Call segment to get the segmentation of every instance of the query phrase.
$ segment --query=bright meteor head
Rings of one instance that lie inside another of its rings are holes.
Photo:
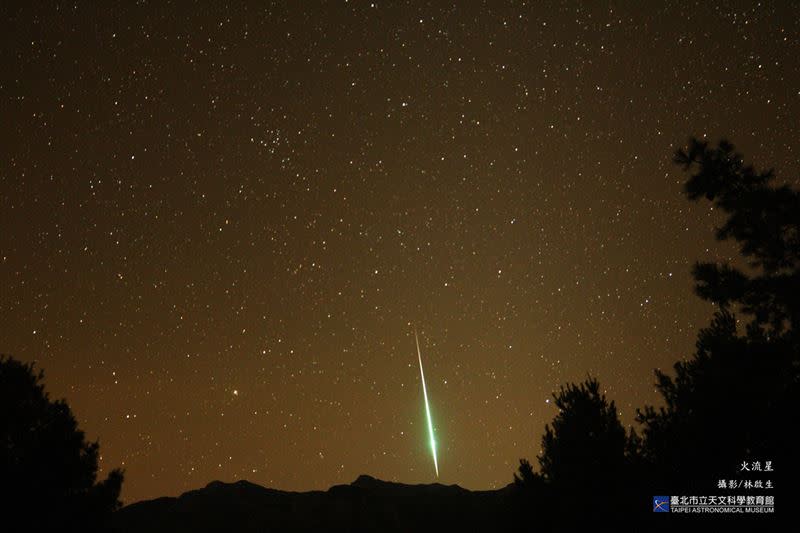
[[[436,449],[436,442],[434,437],[434,433],[431,414],[430,410],[422,361],[418,338],[416,330],[415,331],[415,338],[418,355],[425,405],[426,410],[427,422],[429,433],[431,449],[437,478],[439,477],[438,464]]]

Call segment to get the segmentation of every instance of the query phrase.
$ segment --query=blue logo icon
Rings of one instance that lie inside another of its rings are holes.
[[[660,513],[670,513],[670,496],[653,496],[653,512]]]

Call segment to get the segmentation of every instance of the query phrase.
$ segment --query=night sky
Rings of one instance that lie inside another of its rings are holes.
[[[278,489],[309,490],[352,481],[361,474],[408,483],[434,482],[413,330],[419,333],[439,453],[440,482],[484,489],[508,484],[520,457],[535,458],[544,426],[556,413],[550,398],[562,383],[596,375],[628,425],[641,405],[657,401],[653,372],[691,354],[698,329],[708,323],[714,308],[693,295],[690,271],[694,260],[728,260],[737,250],[714,242],[713,227],[721,220],[707,203],[690,204],[681,193],[685,177],[670,157],[692,135],[729,139],[758,167],[774,167],[780,179],[798,175],[797,141],[800,136],[800,5],[787,2],[482,3],[294,2],[281,5],[142,2],[2,4],[0,34],[0,351],[43,367],[51,396],[68,400],[88,438],[100,440],[104,474],[118,465],[126,470],[125,502],[179,493],[218,480],[245,479]]]

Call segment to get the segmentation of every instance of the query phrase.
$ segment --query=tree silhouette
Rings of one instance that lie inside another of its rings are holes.
[[[730,143],[722,141],[715,149],[693,138],[687,150],[676,152],[675,161],[692,173],[684,188],[690,200],[708,199],[728,216],[724,224],[716,231],[717,240],[735,239],[749,265],[748,272],[727,264],[697,263],[693,269],[697,295],[720,306],[709,326],[700,332],[693,358],[676,363],[674,378],[656,370],[657,386],[665,401],[663,408],[646,407],[636,416],[643,428],[643,458],[650,467],[656,490],[675,491],[684,489],[713,490],[717,479],[736,477],[739,465],[748,460],[773,461],[781,466],[777,476],[791,472],[795,463],[784,428],[798,426],[800,347],[797,330],[800,304],[800,195],[787,186],[775,186],[772,171],[760,173],[745,165]],[[745,321],[743,335],[737,325]]]
[[[554,396],[560,412],[544,432],[538,473],[523,459],[514,480],[519,493],[534,491],[548,503],[536,511],[545,513],[545,528],[560,529],[577,523],[571,512],[578,500],[582,515],[593,521],[621,523],[632,512],[641,515],[647,494],[709,494],[717,490],[717,480],[754,477],[739,471],[742,462],[772,461],[776,471],[757,479],[771,479],[777,488],[794,481],[793,474],[798,471],[793,442],[785,433],[800,424],[797,407],[800,400],[800,193],[785,185],[775,185],[772,171],[758,173],[724,140],[714,147],[692,138],[687,149],[676,151],[675,162],[691,173],[684,190],[692,202],[705,198],[728,217],[716,231],[716,239],[737,241],[746,267],[711,263],[694,264],[695,293],[718,306],[709,326],[700,331],[693,356],[674,365],[674,377],[656,370],[657,387],[665,402],[662,407],[647,406],[636,414],[642,428],[642,438],[632,431],[628,435],[619,423],[613,402],[608,402],[593,378],[579,385],[569,384]],[[607,505],[626,501],[631,507],[617,507],[617,514],[609,513]]]
[[[554,395],[555,404],[559,410],[551,425],[546,425],[542,443],[542,454],[538,457],[542,478],[552,486],[560,490],[591,490],[607,484],[609,480],[616,479],[624,469],[627,438],[626,432],[619,420],[614,401],[609,402],[600,390],[599,382],[593,378],[589,378],[579,385],[569,384]]]
[[[741,253],[755,272],[749,274],[728,264],[696,263],[693,274],[696,281],[696,291],[701,298],[717,303],[724,309],[737,304],[743,313],[752,317],[750,328],[772,338],[782,336],[793,342],[793,348],[798,349],[797,327],[800,323],[800,200],[800,194],[787,185],[777,186],[773,184],[774,176],[772,171],[758,173],[750,166],[744,165],[742,157],[729,142],[721,141],[717,148],[709,148],[708,143],[691,139],[687,150],[677,150],[674,161],[692,174],[684,186],[689,199],[695,201],[704,197],[728,215],[727,221],[715,231],[718,240],[733,239],[739,243]]]
[[[526,490],[532,489],[539,486],[543,483],[542,477],[534,471],[533,467],[528,460],[523,458],[524,459],[520,459],[520,465],[517,473],[514,474],[514,484],[519,488]]]
[[[537,528],[545,522],[549,525],[576,526],[586,520],[597,521],[617,520],[626,512],[632,502],[622,499],[621,494],[630,492],[632,468],[637,439],[633,433],[628,433],[620,422],[615,403],[607,399],[596,379],[590,377],[582,383],[563,386],[553,396],[559,411],[551,424],[546,425],[542,441],[542,451],[538,458],[540,472],[535,474],[528,460],[521,460],[514,484],[521,490],[532,490],[543,496],[548,506],[537,513]],[[573,512],[578,502],[581,509],[580,513]],[[543,519],[543,513],[551,515]]]
[[[33,364],[25,364],[10,357],[0,356],[0,474],[2,485],[3,520],[7,523],[24,524],[24,530],[91,531],[101,529],[109,513],[120,506],[119,497],[123,476],[121,470],[113,470],[104,481],[96,482],[99,445],[95,442],[86,442],[69,407],[63,400],[51,401],[43,386],[43,371],[35,372]]]

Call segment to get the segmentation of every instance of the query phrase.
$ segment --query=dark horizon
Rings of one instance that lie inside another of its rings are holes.
[[[799,15],[796,3],[589,5],[568,2],[458,6],[356,2],[317,5],[157,6],[118,4],[11,5],[0,8],[4,51],[0,76],[5,167],[0,182],[0,322],[4,326],[0,351],[43,369],[51,398],[66,398],[87,438],[101,442],[100,478],[118,466],[126,470],[121,499],[126,503],[180,494],[214,481],[243,479],[278,490],[305,491],[349,483],[362,474],[409,484],[439,481],[473,490],[498,489],[512,482],[521,457],[536,460],[545,426],[559,413],[552,400],[561,385],[596,376],[626,427],[635,427],[635,409],[661,402],[654,374],[693,354],[697,337],[717,307],[693,294],[695,261],[743,263],[735,243],[715,241],[713,230],[725,217],[708,202],[688,202],[683,191],[687,176],[671,159],[690,137],[730,141],[758,169],[775,168],[777,182],[800,186],[797,145],[800,110]],[[434,480],[413,329],[418,327],[442,476]]]

